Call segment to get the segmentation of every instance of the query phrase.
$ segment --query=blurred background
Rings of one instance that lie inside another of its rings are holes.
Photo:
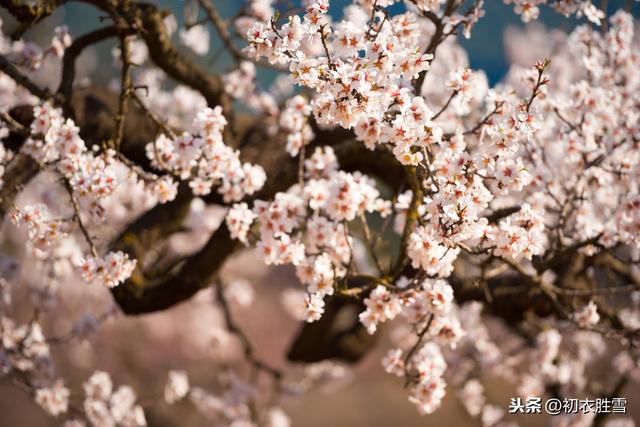
[[[139,317],[117,317],[108,321],[95,336],[83,341],[75,341],[51,348],[59,371],[72,391],[72,402],[82,403],[81,385],[96,368],[111,373],[115,386],[127,384],[135,389],[145,407],[148,425],[152,427],[194,427],[218,425],[195,410],[191,402],[183,401],[171,407],[162,400],[162,392],[169,369],[184,369],[188,371],[191,384],[214,392],[218,386],[216,378],[227,364],[233,367],[241,359],[237,344],[233,338],[220,333],[220,312],[214,308],[212,291],[206,289],[190,301],[163,312]],[[449,386],[442,407],[433,414],[421,417],[407,398],[402,380],[383,371],[380,361],[389,346],[389,338],[396,326],[391,322],[382,329],[379,345],[348,373],[334,367],[334,379],[301,396],[286,397],[279,403],[292,419],[292,425],[305,427],[350,426],[358,427],[421,426],[447,427],[481,426],[479,419],[469,417],[454,389]],[[267,268],[249,252],[245,252],[225,267],[222,275],[227,278],[242,277],[248,279],[254,289],[253,302],[248,308],[234,303],[231,310],[254,344],[258,357],[278,367],[285,368],[293,378],[302,369],[287,362],[284,356],[299,327],[299,322],[287,314],[282,305],[281,295],[284,290],[300,288],[294,273],[290,268]],[[65,331],[86,312],[101,313],[110,305],[110,294],[103,289],[79,285],[60,288],[60,319],[51,324],[42,325],[48,330]],[[53,427],[61,424],[40,410],[24,392],[7,384],[0,383],[0,427]],[[484,385],[487,402],[507,411],[510,397],[517,396],[515,387],[497,374],[479,378]],[[640,421],[639,387],[637,382],[629,382],[619,395],[627,399],[628,414]],[[521,427],[549,426],[549,416],[541,415],[506,415],[505,421],[517,421]],[[604,358],[593,374],[608,384],[610,370],[609,358]]]

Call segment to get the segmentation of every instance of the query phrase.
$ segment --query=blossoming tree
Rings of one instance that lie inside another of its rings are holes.
[[[506,408],[485,399],[480,373],[499,371],[513,381],[520,396],[616,396],[638,369],[640,318],[640,46],[634,35],[634,18],[622,9],[608,16],[589,0],[509,0],[525,22],[536,19],[542,6],[584,21],[570,33],[542,40],[549,54],[525,66],[514,64],[501,82],[491,89],[483,72],[472,70],[455,36],[472,37],[474,24],[484,16],[483,0],[353,0],[339,21],[331,17],[329,0],[309,0],[287,9],[268,0],[249,0],[233,18],[223,18],[211,0],[188,1],[192,16],[180,27],[171,13],[139,0],[80,0],[100,10],[103,25],[73,39],[65,27],[58,27],[46,47],[22,39],[67,1],[0,0],[14,28],[0,37],[0,207],[4,220],[25,231],[26,240],[3,239],[24,249],[13,265],[4,261],[0,289],[0,374],[26,390],[39,406],[66,426],[146,426],[145,407],[131,386],[114,387],[109,373],[98,371],[84,381],[78,406],[55,369],[50,347],[94,331],[117,312],[132,316],[167,309],[212,286],[228,333],[238,338],[254,375],[236,377],[222,395],[191,385],[187,368],[169,372],[164,397],[169,405],[187,397],[199,411],[231,425],[290,425],[276,401],[310,378],[289,378],[287,367],[275,367],[256,356],[254,345],[232,316],[231,303],[246,301],[247,285],[232,284],[219,272],[226,261],[242,251],[254,251],[267,265],[290,265],[299,280],[299,289],[281,296],[302,326],[287,355],[291,361],[313,364],[325,360],[357,361],[368,352],[384,324],[390,322],[396,333],[382,365],[405,385],[408,399],[424,415],[437,410],[446,392],[458,394],[468,412],[486,425],[516,425],[501,418]],[[45,282],[48,296],[74,277],[111,291],[118,308],[82,319],[64,339],[40,325],[55,312],[44,308],[50,298],[33,299],[31,318],[23,323],[12,309],[12,296],[26,279],[10,274],[16,262]],[[76,62],[83,51],[111,37],[117,40],[113,55],[122,74],[108,90],[76,81]],[[234,63],[223,75],[212,74],[193,58],[208,54],[210,29]],[[167,253],[166,242],[187,226],[206,239],[181,253]],[[586,371],[617,347],[610,381],[594,383]],[[606,414],[580,413],[555,417],[556,425],[588,425],[607,422]],[[48,61],[60,65],[54,85],[40,85],[32,76]],[[255,77],[266,67],[281,74],[269,91],[260,87]],[[518,337],[518,345],[504,348],[496,331]],[[197,207],[201,219],[187,224]],[[202,212],[216,205],[218,214]]]

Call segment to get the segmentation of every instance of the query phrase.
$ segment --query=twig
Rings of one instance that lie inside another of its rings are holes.
[[[85,49],[90,46],[111,37],[115,37],[118,33],[118,29],[114,26],[109,26],[83,35],[74,40],[72,44],[65,50],[63,60],[63,66],[60,84],[58,88],[57,93],[61,94],[64,98],[64,104],[67,115],[70,111],[71,97],[72,89],[75,77],[75,68],[76,60]]]
[[[132,98],[143,112],[149,117],[160,130],[172,138],[177,138],[177,132],[165,123],[167,122],[158,116],[150,109],[146,106],[140,97],[134,89],[131,93]]]
[[[472,128],[464,132],[463,135],[467,135],[474,134],[480,130],[484,126],[490,123],[492,117],[497,114],[501,114],[501,108],[504,104],[504,100],[496,103],[495,108],[489,113],[478,123]]]
[[[25,75],[21,72],[4,56],[0,55],[0,71],[13,79],[17,83],[29,91],[29,92],[42,100],[54,99],[60,102],[60,98],[51,93],[48,89],[40,88]]]
[[[425,335],[428,331],[434,318],[433,314],[429,314],[429,318],[426,323],[424,327],[418,334],[418,339],[412,347],[407,353],[404,360],[405,371],[405,375],[407,378],[407,382],[405,383],[405,387],[409,385],[412,381],[411,377],[408,370],[409,364],[411,358],[419,348]]]
[[[319,28],[318,32],[320,33],[322,45],[326,54],[328,63],[330,69],[334,70],[336,69],[336,65],[334,64],[326,42],[326,35],[324,31],[326,26],[326,24],[324,24]]]
[[[422,201],[422,190],[418,182],[417,171],[414,166],[406,169],[408,181],[412,191],[412,199],[409,207],[406,213],[405,225],[401,240],[400,251],[393,269],[393,275],[395,279],[400,275],[406,262],[406,249],[409,239],[410,234],[413,232],[419,217],[418,209]]]
[[[74,217],[76,220],[82,233],[90,248],[92,255],[97,258],[98,254],[97,250],[87,229],[81,217],[80,207],[70,183],[66,177],[64,179],[64,182],[65,187],[70,197],[74,211]]]
[[[449,106],[452,101],[457,95],[459,92],[458,90],[454,90],[446,102],[438,112],[432,116],[430,120],[433,121],[437,119],[442,113],[444,113]]]
[[[640,289],[640,285],[632,284],[630,285],[608,287],[589,289],[583,289],[569,288],[559,287],[555,285],[551,285],[551,289],[555,292],[563,295],[572,296],[590,296],[604,294],[611,294],[621,292],[628,292]]]
[[[245,55],[234,45],[230,34],[227,27],[227,23],[225,21],[220,15],[218,11],[209,0],[197,0],[200,5],[204,10],[208,18],[212,23],[216,29],[224,45],[235,61],[239,61],[245,59]]]
[[[216,295],[216,299],[222,309],[226,328],[232,333],[237,336],[242,346],[245,357],[250,364],[256,369],[264,372],[271,376],[277,387],[280,387],[281,382],[284,375],[282,371],[268,364],[255,356],[253,346],[247,335],[236,323],[233,318],[229,304],[224,293],[224,288],[221,280],[216,280],[214,284]]]
[[[534,100],[539,94],[540,87],[546,84],[549,82],[548,78],[544,77],[544,72],[551,62],[549,59],[545,59],[545,60],[536,64],[535,68],[538,72],[537,79],[530,97],[526,104],[526,112],[528,113],[532,104]]]
[[[455,5],[455,0],[448,0],[445,9],[445,11],[442,18],[437,16],[434,12],[420,9],[416,1],[414,0],[409,0],[418,7],[422,15],[433,23],[435,27],[435,30],[427,47],[424,53],[433,55],[434,59],[438,47],[447,37],[444,33],[444,28],[445,26],[443,21],[445,17],[449,17],[457,8]],[[424,70],[419,73],[417,78],[415,79],[413,84],[415,93],[419,95],[421,92],[423,84],[428,70]]]
[[[116,134],[114,144],[115,151],[119,151],[124,135],[124,131],[125,117],[127,113],[127,100],[132,90],[130,48],[128,36],[121,34],[120,41],[122,68],[121,73],[121,91],[119,99],[118,110],[116,118]]]
[[[379,273],[379,274],[383,275],[383,270],[380,262],[377,256],[375,249],[375,245],[371,235],[370,229],[364,213],[361,213],[359,217],[361,223],[363,227],[364,234],[373,260]]]
[[[0,119],[6,123],[10,129],[12,131],[20,135],[25,137],[29,136],[30,132],[27,128],[17,121],[6,111],[2,111],[0,114]]]
[[[569,121],[563,116],[558,108],[554,106],[553,110],[559,119],[568,126],[571,130],[575,131],[578,135],[582,136],[582,131],[575,125]]]

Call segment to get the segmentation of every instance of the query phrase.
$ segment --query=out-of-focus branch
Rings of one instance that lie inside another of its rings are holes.
[[[168,136],[172,138],[176,138],[178,133],[177,131],[173,129],[161,118],[155,114],[152,110],[148,108],[135,90],[131,94],[132,98],[139,107],[153,122],[158,128]]]
[[[216,29],[225,47],[235,60],[238,61],[245,58],[245,56],[234,44],[231,35],[228,30],[227,23],[220,15],[218,11],[209,0],[198,0],[198,2],[205,12],[208,18]]]
[[[359,300],[351,298],[332,297],[326,302],[324,314],[318,321],[311,323],[304,323],[286,355],[289,360],[298,362],[313,363],[328,359],[337,359],[352,362],[358,361],[374,346],[377,339],[377,334],[371,335],[358,319],[357,314],[363,310],[364,306]],[[360,284],[350,283],[356,287]]]
[[[202,94],[210,106],[222,106],[226,114],[231,113],[231,101],[224,91],[220,76],[209,74],[191,60],[179,52],[170,39],[166,32],[163,12],[154,5],[140,2],[135,9],[135,20],[140,22],[142,26],[140,34],[149,49],[150,56],[154,63],[161,68],[171,77],[187,85]]]
[[[121,35],[120,38],[120,58],[122,63],[121,78],[121,83],[120,94],[118,104],[118,112],[116,116],[116,128],[114,144],[114,149],[119,150],[124,134],[124,128],[128,105],[127,101],[132,90],[131,64],[130,51],[130,43],[128,37],[125,35]]]
[[[33,158],[25,154],[19,153],[5,166],[5,172],[2,178],[4,182],[0,189],[0,219],[11,209],[15,197],[36,174],[39,170],[39,166]],[[17,151],[21,146],[29,134],[29,126],[33,118],[31,107],[16,107],[9,113],[4,114],[2,120],[7,122],[11,131],[8,137],[5,138],[3,142],[7,148]]]
[[[6,74],[10,77],[17,83],[27,89],[30,93],[43,100],[54,98],[54,95],[48,90],[40,87],[33,82],[25,75],[5,57],[0,55],[0,71]]]
[[[444,23],[444,18],[450,16],[456,9],[455,0],[448,0],[445,9],[443,16],[439,17],[434,13],[430,11],[425,11],[420,9],[420,13],[426,18],[434,24],[435,28],[434,33],[431,37],[429,44],[423,53],[430,54],[435,56],[437,49],[446,37],[444,35],[445,24]],[[422,89],[423,84],[426,77],[427,71],[425,70],[420,72],[418,76],[414,81],[414,90],[416,94],[420,94]],[[417,2],[412,1],[417,6]]]
[[[17,134],[22,137],[29,137],[29,130],[24,126],[13,118],[8,112],[2,111],[4,112],[0,112],[0,120],[6,124],[11,131]]]
[[[483,127],[483,126],[491,124],[493,115],[500,114],[502,113],[502,107],[505,102],[501,101],[496,103],[494,109],[490,112],[472,128],[468,130],[463,133],[465,135],[469,135],[474,134],[480,131]]]
[[[472,301],[479,301],[484,302],[488,313],[505,320],[508,324],[521,322],[528,313],[534,313],[540,317],[546,317],[554,312],[553,302],[537,288],[523,282],[519,276],[509,273],[490,278],[485,280],[486,292],[482,287],[483,283],[479,283],[476,277],[465,277],[455,271],[453,275],[449,278],[449,282],[453,288],[456,302],[460,304]],[[488,292],[491,296],[490,301],[487,297]]]
[[[273,391],[272,401],[278,398],[282,389],[282,381],[284,376],[284,372],[259,358],[255,354],[254,347],[249,338],[241,327],[237,324],[232,315],[231,308],[226,298],[223,285],[221,281],[217,280],[215,284],[216,299],[223,312],[224,319],[227,330],[236,336],[239,340],[243,349],[244,357],[256,373],[261,372],[265,373],[271,378]],[[260,417],[256,409],[255,397],[249,397],[249,408],[252,420],[258,425],[260,425]],[[258,377],[251,374],[253,385],[257,387]]]
[[[230,307],[225,295],[223,285],[220,280],[216,280],[214,285],[216,293],[216,299],[222,309],[226,327],[229,331],[238,337],[243,348],[244,355],[248,362],[256,369],[264,372],[268,374],[277,382],[281,380],[283,375],[282,371],[272,366],[256,357],[253,345],[246,334],[233,318]]]
[[[609,393],[604,397],[609,401],[614,398],[617,398],[621,396],[622,391],[627,384],[630,377],[626,374],[622,374],[618,379]],[[593,421],[592,427],[601,427],[609,414],[606,410],[601,412],[597,413]]]
[[[519,206],[512,206],[504,208],[498,209],[487,216],[488,223],[495,223],[501,219],[502,219],[520,211],[521,207]]]
[[[109,26],[104,28],[93,31],[77,38],[73,42],[64,52],[62,74],[60,84],[58,88],[58,93],[64,97],[64,111],[67,116],[72,115],[71,102],[71,97],[73,85],[75,77],[75,69],[76,61],[80,55],[86,48],[109,38],[114,37],[119,33],[115,26]]]
[[[39,170],[39,167],[36,161],[26,154],[17,154],[9,163],[6,167],[5,173],[3,176],[4,185],[0,189],[0,217],[3,217],[11,208],[13,200],[16,196]]]
[[[98,257],[98,253],[91,236],[81,217],[81,212],[80,207],[75,195],[72,187],[68,180],[64,176],[64,184],[66,189],[68,193],[73,207],[74,213],[74,217],[86,241],[90,248],[91,252],[94,257]]]

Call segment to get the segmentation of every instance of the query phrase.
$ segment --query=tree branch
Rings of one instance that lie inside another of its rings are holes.
[[[48,90],[44,88],[41,88],[33,82],[5,57],[0,55],[0,71],[6,74],[10,77],[17,83],[22,86],[35,96],[43,100],[46,100],[55,98],[59,101],[60,99],[53,94]]]

